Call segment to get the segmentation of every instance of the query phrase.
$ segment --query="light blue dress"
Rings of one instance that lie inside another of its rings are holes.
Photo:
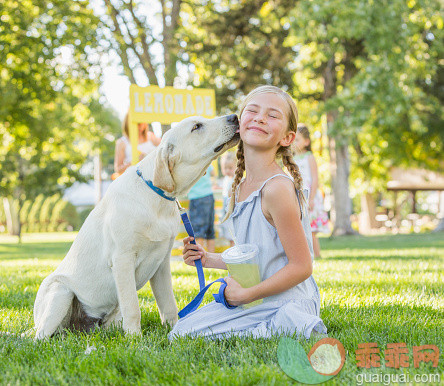
[[[239,307],[232,309],[227,309],[221,304],[214,301],[180,319],[169,334],[169,340],[185,335],[218,338],[235,335],[249,335],[255,337],[269,337],[275,334],[290,334],[297,333],[309,338],[313,330],[323,334],[328,332],[320,316],[320,298],[319,291],[315,279],[311,276],[303,282],[279,294],[264,298],[263,303],[246,309]],[[278,174],[266,180],[259,189],[255,191],[244,201],[236,203],[231,217],[238,244],[247,243],[256,244],[259,248],[258,262],[262,280],[267,279],[285,266],[288,261],[276,230],[267,220],[263,214],[261,206],[261,192],[266,183],[273,178],[280,176],[291,179],[288,175]],[[303,228],[313,260],[312,236],[308,217],[304,210],[302,218]]]

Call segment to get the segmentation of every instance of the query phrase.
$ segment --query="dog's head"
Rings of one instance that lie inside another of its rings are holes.
[[[182,121],[164,135],[157,151],[156,161],[153,180],[154,185],[168,192],[177,195],[184,195],[205,172],[211,162],[225,151],[238,143],[240,137],[238,133],[239,123],[236,114],[210,119],[199,117],[191,117]]]

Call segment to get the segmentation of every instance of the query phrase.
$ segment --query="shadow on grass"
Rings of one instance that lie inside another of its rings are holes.
[[[13,244],[0,244],[0,261],[21,259],[28,258],[37,258],[41,260],[50,259],[62,259],[66,254],[71,246],[72,242],[53,242],[49,243],[35,243]]]
[[[400,263],[411,260],[420,262],[425,261],[435,261],[441,257],[434,255],[425,256],[423,255],[397,255],[395,254],[387,256],[376,255],[361,256],[358,252],[356,256],[331,256],[323,258],[317,259],[316,262],[344,261],[356,262],[375,261],[388,261],[399,260]],[[402,251],[400,248],[398,251]]]
[[[412,248],[433,247],[444,248],[444,239],[442,231],[441,233],[431,233],[409,234],[396,235],[366,236],[361,235],[351,236],[344,236],[329,238],[320,238],[321,248],[328,250],[353,249],[378,250],[382,249],[386,250]]]

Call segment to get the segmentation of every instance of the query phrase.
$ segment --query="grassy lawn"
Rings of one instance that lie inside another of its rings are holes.
[[[32,311],[37,289],[41,282],[58,264],[68,250],[75,235],[70,233],[59,234],[25,235],[22,245],[16,244],[14,238],[0,237],[0,384],[165,384],[219,384],[223,385],[286,384],[295,383],[279,367],[276,352],[279,338],[269,339],[234,338],[218,341],[209,341],[202,339],[180,339],[170,344],[167,338],[168,327],[162,327],[149,283],[139,293],[139,302],[141,306],[143,337],[125,337],[120,330],[105,331],[100,329],[91,334],[71,333],[36,343],[31,338],[19,336],[33,327]],[[346,237],[334,240],[321,239],[323,258],[315,263],[314,276],[320,288],[322,300],[321,315],[328,329],[329,336],[341,341],[347,351],[344,369],[327,384],[357,384],[357,374],[410,374],[410,383],[414,383],[414,374],[439,374],[444,383],[444,283],[444,238],[442,233],[368,237]],[[186,305],[197,292],[198,284],[194,269],[173,260],[172,266],[175,294],[180,308]],[[410,367],[402,369],[385,369],[383,357],[388,343],[405,342],[410,351]],[[377,342],[381,352],[381,368],[358,369],[355,352],[359,343]],[[433,368],[431,363],[421,363],[418,369],[413,368],[412,346],[431,344],[438,346],[441,352],[438,368]],[[220,271],[210,270],[206,274],[206,280],[213,280],[222,275]],[[314,340],[301,342],[307,353],[314,344]],[[207,295],[206,303],[212,298]]]

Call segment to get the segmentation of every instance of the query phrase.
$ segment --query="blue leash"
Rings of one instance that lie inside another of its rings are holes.
[[[210,286],[217,282],[222,283],[217,294],[213,294],[215,301],[222,304],[227,308],[232,309],[237,307],[229,305],[224,296],[224,291],[227,285],[224,279],[218,279],[205,286],[205,279],[201,260],[199,258],[195,263],[198,275],[200,291],[192,301],[178,313],[180,318],[185,316],[197,309],[201,303],[206,292]],[[174,197],[167,196],[163,190],[155,186],[151,180],[146,180],[137,166],[136,172],[139,177],[145,182],[147,186],[160,196],[170,201],[175,201],[181,213],[182,221],[189,236],[193,237],[195,239],[194,231],[190,222],[187,214],[181,206],[176,198]],[[190,243],[196,244],[195,240]]]
[[[224,295],[224,291],[227,285],[226,281],[222,278],[216,280],[205,286],[205,280],[201,260],[195,260],[195,264],[197,271],[199,282],[200,290],[193,300],[178,313],[179,319],[186,316],[197,309],[201,303],[205,294],[211,285],[220,281],[221,285],[217,294],[213,294],[215,301],[222,304],[227,308],[232,310],[237,306],[231,306],[226,300]],[[189,236],[195,238],[193,229],[186,212],[181,213],[181,217],[186,230]],[[196,244],[195,240],[191,240],[191,244]]]

